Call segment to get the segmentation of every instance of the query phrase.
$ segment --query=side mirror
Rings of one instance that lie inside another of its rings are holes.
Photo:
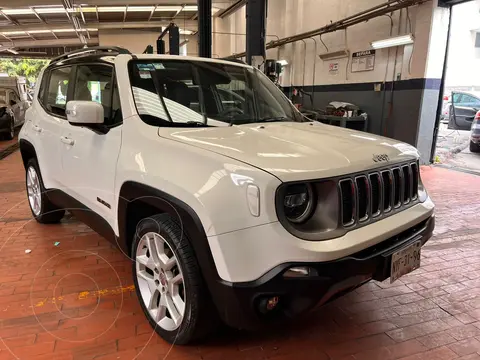
[[[66,110],[67,120],[73,125],[81,125],[104,124],[104,109],[102,105],[96,102],[90,101],[69,101],[66,105]]]

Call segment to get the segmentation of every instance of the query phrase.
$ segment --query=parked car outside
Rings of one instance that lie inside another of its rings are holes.
[[[478,153],[480,152],[480,111],[478,111],[472,124],[471,131],[470,140],[470,144],[469,148],[471,152]]]
[[[24,77],[10,76],[0,76],[0,135],[5,139],[13,139],[15,132],[15,128],[19,127],[24,123],[26,110],[30,107],[30,102],[28,98],[26,87],[26,80]]]
[[[453,91],[452,94],[451,100],[448,107],[448,116],[449,120],[448,124],[448,128],[458,130],[470,130],[475,116],[480,109],[480,92]]]
[[[52,60],[39,77],[33,105],[27,112],[27,120],[19,135],[20,150],[26,171],[27,198],[33,217],[40,223],[60,222],[67,209],[120,248],[132,261],[133,281],[143,312],[157,333],[170,343],[185,344],[209,334],[220,320],[233,327],[253,330],[298,316],[320,304],[324,304],[372,280],[394,280],[420,267],[421,248],[432,236],[435,221],[434,206],[421,181],[418,151],[412,146],[395,140],[311,121],[302,116],[277,86],[258,69],[238,62],[182,56],[142,54],[134,55],[123,49],[99,47],[79,50]]]
[[[440,119],[441,123],[447,123],[448,125],[449,119],[449,109],[451,105],[451,93],[447,94],[445,94],[443,98],[441,116],[440,114]]]

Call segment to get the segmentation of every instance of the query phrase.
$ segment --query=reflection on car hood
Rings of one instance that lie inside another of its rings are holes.
[[[230,157],[262,169],[274,175],[283,181],[290,181],[329,177],[352,173],[385,165],[385,162],[375,162],[372,158],[376,155],[388,155],[389,163],[393,163],[418,158],[418,151],[413,147],[404,143],[367,133],[316,123],[305,123],[279,122],[278,123],[241,125],[241,126],[186,129],[172,128],[159,128],[159,136],[182,142],[200,148]]]

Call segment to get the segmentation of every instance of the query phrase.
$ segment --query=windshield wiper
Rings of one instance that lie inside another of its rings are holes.
[[[288,118],[284,116],[280,116],[278,117],[267,117],[259,119],[255,122],[276,122],[289,121],[289,118]]]
[[[194,125],[198,127],[210,127],[209,125],[204,122],[196,121],[187,121],[186,124],[190,125]]]
[[[169,121],[173,123],[172,117],[171,116],[167,108],[164,100],[162,94],[161,96],[160,88],[161,90],[161,85],[157,75],[156,70],[151,70],[150,73],[154,86],[155,89],[161,103]]]

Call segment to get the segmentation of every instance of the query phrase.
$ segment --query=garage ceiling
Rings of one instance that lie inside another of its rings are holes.
[[[52,56],[64,51],[64,47],[79,48],[85,45],[98,45],[98,31],[105,29],[155,29],[159,31],[173,21],[179,26],[181,34],[188,35],[194,34],[197,29],[197,5],[195,1],[180,4],[178,0],[160,0],[154,3],[141,0],[119,1],[95,0],[73,4],[70,0],[36,0],[33,6],[31,1],[21,0],[3,0],[0,9],[0,55],[5,56],[25,55]],[[212,14],[214,15],[222,9],[231,5],[231,0],[213,1]]]

